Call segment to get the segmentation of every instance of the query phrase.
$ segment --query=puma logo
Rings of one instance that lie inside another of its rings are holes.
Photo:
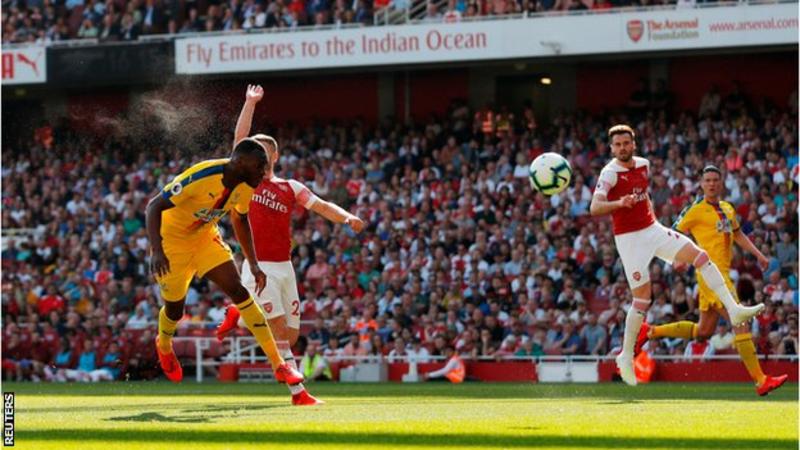
[[[254,328],[262,327],[266,327],[267,326],[265,322],[261,322],[253,325]]]
[[[37,77],[39,76],[38,63],[39,59],[42,55],[42,52],[39,52],[36,57],[32,60],[28,58],[25,54],[19,53],[16,55],[19,62],[27,65],[31,67]]]

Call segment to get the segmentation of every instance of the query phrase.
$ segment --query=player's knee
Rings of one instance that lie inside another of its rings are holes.
[[[171,320],[175,321],[179,321],[183,316],[184,310],[184,306],[185,300],[173,302],[165,302],[165,315]]]
[[[697,255],[693,263],[693,265],[697,268],[699,268],[705,264],[709,262],[709,260],[710,260],[708,255],[705,251],[701,250]]]
[[[250,298],[250,295],[248,291],[243,285],[239,283],[231,288],[228,293],[234,303],[238,304],[243,302]]]
[[[710,331],[706,330],[698,330],[696,335],[695,338],[696,341],[705,341],[711,338],[712,334],[714,334]]]

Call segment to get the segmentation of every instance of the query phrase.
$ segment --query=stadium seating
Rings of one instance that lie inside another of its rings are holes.
[[[452,109],[446,117],[423,123],[370,127],[361,123],[322,123],[306,130],[288,125],[273,132],[283,146],[281,176],[298,178],[320,194],[367,220],[368,228],[358,237],[305,211],[296,211],[294,256],[306,320],[321,318],[324,330],[304,322],[303,335],[329,345],[329,335],[339,341],[330,354],[387,355],[394,339],[419,340],[435,356],[449,343],[471,357],[532,356],[563,353],[564,325],[573,325],[578,335],[593,314],[607,334],[602,355],[621,342],[620,307],[630,300],[606,220],[589,219],[587,201],[600,168],[609,155],[594,144],[613,117],[564,116],[553,126],[540,126],[536,142],[521,124],[484,133],[475,114],[475,123],[459,129]],[[148,198],[191,161],[224,154],[229,130],[217,130],[209,135],[222,136],[205,155],[141,148],[123,140],[97,143],[88,132],[64,120],[21,136],[21,145],[3,147],[3,230],[18,230],[2,253],[4,332],[14,322],[24,338],[12,349],[13,339],[3,339],[3,357],[11,363],[29,358],[33,334],[65,336],[78,352],[85,338],[94,339],[103,350],[112,339],[124,344],[120,363],[131,377],[154,377],[153,331],[160,303],[147,271],[144,207]],[[660,220],[670,224],[697,189],[696,171],[708,162],[726,168],[725,181],[745,231],[773,260],[764,274],[746,257],[737,257],[734,264],[742,301],[766,301],[770,306],[753,327],[761,354],[797,354],[797,255],[786,257],[797,244],[797,99],[785,106],[739,104],[736,98],[723,98],[705,120],[689,113],[670,123],[651,110],[636,118],[645,155],[663,176],[653,188]],[[696,296],[694,276],[659,268],[654,276],[656,306],[649,319],[653,323],[697,317],[693,302],[681,303]],[[525,165],[546,147],[569,156],[580,184],[550,199],[531,192]],[[193,284],[179,336],[209,336],[224,303],[215,287],[200,280]],[[328,275],[313,283],[304,277],[317,251],[322,252]],[[683,355],[682,343],[668,342],[654,349],[655,353]],[[376,326],[356,327],[367,308],[377,310]],[[195,357],[193,342],[180,342],[175,351],[188,361]],[[214,344],[204,357],[220,359],[227,350]],[[145,315],[142,329],[134,319],[137,304]],[[588,353],[583,343],[577,354]],[[45,363],[55,355],[43,354]],[[513,262],[519,251],[521,264]]]
[[[308,0],[295,0],[290,2],[237,0],[219,3],[203,2],[172,3],[161,0],[119,0],[109,3],[96,0],[57,3],[31,4],[12,2],[4,7],[2,44],[29,42],[46,43],[80,39],[104,42],[133,41],[144,35],[168,35],[190,33],[230,31],[248,31],[252,29],[371,25],[375,23],[396,23],[398,19],[432,22],[450,22],[464,18],[486,17],[510,14],[552,13],[559,14],[568,11],[604,10],[613,7],[640,6],[655,6],[674,3],[666,0],[644,2],[637,0],[560,0],[556,1],[518,0],[497,2],[457,0],[451,3],[434,0],[371,2]],[[373,20],[374,13],[379,20]]]

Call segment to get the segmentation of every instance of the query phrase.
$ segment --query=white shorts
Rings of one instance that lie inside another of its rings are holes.
[[[657,222],[644,229],[615,236],[615,243],[622,262],[629,285],[632,289],[643,285],[649,282],[649,265],[653,258],[657,257],[670,264],[674,261],[676,255],[685,245],[693,243],[688,237]]]
[[[291,261],[279,262],[265,262],[259,261],[259,267],[267,275],[267,285],[260,295],[256,294],[255,278],[251,272],[249,266],[246,262],[242,265],[242,283],[262,306],[268,319],[272,319],[285,315],[287,328],[299,329],[300,323],[300,304],[295,273]]]

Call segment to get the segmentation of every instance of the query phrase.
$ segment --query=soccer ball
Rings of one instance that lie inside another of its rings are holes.
[[[531,164],[529,170],[529,178],[532,188],[547,196],[558,194],[567,188],[572,178],[572,170],[567,160],[557,153],[547,152],[537,157]]]

